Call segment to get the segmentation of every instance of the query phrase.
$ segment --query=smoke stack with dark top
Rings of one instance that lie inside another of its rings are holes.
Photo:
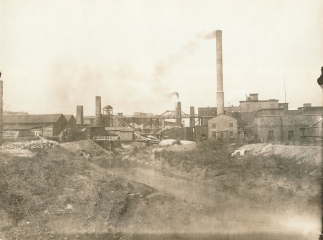
[[[219,115],[224,113],[224,101],[223,82],[223,72],[222,53],[222,32],[221,30],[217,30],[216,33],[216,53],[217,73],[217,115]]]
[[[4,81],[0,80],[0,145],[2,144],[3,130],[3,82]],[[1,78],[1,74],[0,72],[0,76]]]
[[[181,102],[176,102],[175,109],[175,114],[176,124],[177,126],[181,126],[182,125],[181,110]]]
[[[101,106],[101,98],[100,96],[96,96],[96,117],[95,126],[99,127],[102,126],[102,121]]]
[[[76,124],[78,124],[82,125],[83,123],[83,106],[77,106],[76,120]]]

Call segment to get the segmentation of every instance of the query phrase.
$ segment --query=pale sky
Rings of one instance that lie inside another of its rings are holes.
[[[173,0],[166,1],[138,0],[74,0],[1,0],[1,56],[0,69],[4,86],[4,110],[17,111],[26,111],[31,114],[52,113],[76,114],[76,105],[84,105],[84,115],[95,115],[95,96],[102,96],[102,106],[111,105],[114,109],[114,113],[122,112],[126,115],[131,115],[135,112],[148,112],[160,114],[167,110],[174,110],[175,100],[171,92],[179,92],[183,112],[189,113],[189,106],[195,106],[195,113],[198,107],[216,107],[216,58],[215,39],[205,39],[205,35],[215,30],[223,30],[223,69],[225,105],[238,105],[240,100],[245,100],[246,93],[259,93],[259,99],[264,100],[271,98],[284,102],[284,78],[286,83],[287,98],[290,108],[296,109],[306,102],[316,106],[322,105],[322,91],[316,83],[323,61],[323,0],[237,0],[209,1]]]

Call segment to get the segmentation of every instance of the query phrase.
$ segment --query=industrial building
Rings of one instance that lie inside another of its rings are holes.
[[[238,137],[238,120],[230,116],[223,114],[220,115],[213,118],[208,121],[208,134],[209,138],[213,138],[217,139],[220,138],[233,139],[237,137]]]
[[[41,115],[3,115],[3,131],[31,131],[38,135],[46,137],[50,137],[59,135],[66,128],[68,124],[67,120],[63,114],[45,114]]]
[[[64,115],[66,120],[67,120],[67,125],[66,127],[71,129],[73,132],[76,131],[76,120],[74,116],[72,115]]]

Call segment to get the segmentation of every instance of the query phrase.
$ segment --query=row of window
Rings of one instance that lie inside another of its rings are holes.
[[[217,133],[216,132],[212,132],[212,137],[215,137],[213,138],[217,137]],[[218,133],[218,137],[219,135],[222,139],[224,136],[224,134],[222,133]],[[229,136],[232,137],[233,137],[233,131],[229,131]]]
[[[216,129],[216,123],[212,123],[212,129]],[[229,127],[233,128],[231,127],[233,127],[233,123],[229,123]]]

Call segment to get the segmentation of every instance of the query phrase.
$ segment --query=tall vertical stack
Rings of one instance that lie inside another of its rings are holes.
[[[83,106],[77,106],[76,120],[76,124],[78,124],[82,125],[83,123]]]
[[[182,113],[181,108],[181,102],[176,102],[175,108],[175,112],[176,126],[182,126],[182,122],[181,111]]]
[[[3,82],[4,81],[0,80],[0,145],[2,144],[3,130]]]
[[[223,82],[223,72],[222,53],[222,32],[221,30],[217,30],[216,33],[216,51],[217,75],[217,115],[223,114],[224,112],[224,101]]]
[[[190,127],[194,127],[195,125],[195,121],[194,114],[195,116],[194,110],[194,106],[191,106],[190,109]]]
[[[101,98],[100,96],[96,96],[96,117],[95,126],[99,127],[102,126],[102,120],[101,105]]]

